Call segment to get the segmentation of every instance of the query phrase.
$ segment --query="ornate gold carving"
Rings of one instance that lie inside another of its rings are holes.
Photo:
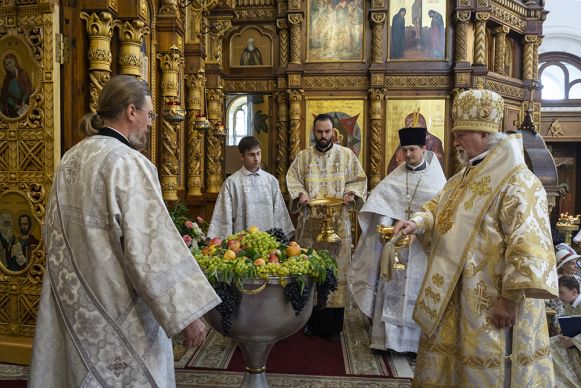
[[[510,8],[505,6],[501,7],[493,3],[491,9],[490,14],[494,19],[504,23],[514,30],[522,33],[526,31],[527,24],[526,19],[526,10],[521,14],[513,12],[509,10]],[[516,5],[517,2],[511,1],[509,2]]]
[[[542,42],[542,37],[538,36],[536,41],[533,46],[533,67],[532,65],[533,73],[532,78],[533,80],[537,80],[539,79],[538,74],[538,70],[539,66],[538,65],[539,55],[538,51],[540,46]]]
[[[385,87],[392,88],[402,88],[406,89],[423,88],[447,88],[451,87],[451,78],[448,76],[385,76]]]
[[[177,0],[161,0],[162,4],[159,10],[158,16],[159,15],[165,15],[176,16],[179,20],[179,10],[177,4]]]
[[[224,83],[224,90],[227,92],[270,92],[276,90],[276,82],[273,80],[226,80]]]
[[[300,150],[300,133],[301,111],[301,107],[304,94],[304,90],[300,89],[289,89],[288,91],[290,102],[290,137],[289,142],[290,148],[289,161],[292,162]]]
[[[385,81],[384,80],[384,74],[382,73],[375,73],[377,74],[372,74],[371,79],[371,86],[383,86]]]
[[[223,40],[224,34],[232,28],[232,23],[230,19],[215,19],[209,20],[210,26],[210,30],[213,32],[209,34],[208,33],[209,43],[208,63],[218,63],[221,67],[222,63]]]
[[[457,24],[456,45],[456,53],[455,57],[456,61],[468,61],[468,24],[471,16],[471,12],[467,11],[460,11],[456,13]]]
[[[301,85],[301,78],[302,78],[300,74],[290,74],[288,77],[288,83],[290,87],[300,87]]]
[[[301,0],[289,0],[288,3],[288,9],[291,10],[301,10]]]
[[[301,38],[301,34],[302,14],[288,14],[288,19],[291,25],[290,28],[291,32],[290,35],[291,39],[290,44],[290,63],[297,64],[301,64],[300,57]]]
[[[506,36],[510,30],[510,28],[506,26],[500,26],[495,29],[495,56],[494,71],[499,74],[506,75],[505,65],[506,41]]]
[[[225,149],[224,139],[219,132],[212,127],[207,135],[207,149],[208,153],[207,164],[207,183],[206,187],[208,193],[219,193],[223,182],[223,164]],[[208,103],[208,118],[214,127],[216,123],[222,120],[223,102],[224,94],[222,89],[207,89],[206,96]]]
[[[121,67],[120,73],[137,76],[141,76],[142,62],[141,46],[144,33],[148,34],[150,30],[143,21],[139,20],[127,21],[118,21],[114,21],[114,25],[119,28],[119,36],[121,43],[119,58],[119,63]]]
[[[205,152],[204,147],[205,137],[205,133],[200,131],[196,131],[194,122],[196,118],[196,114],[204,113],[204,102],[203,97],[205,93],[205,85],[206,79],[203,70],[196,73],[186,75],[186,85],[188,94],[186,102],[186,108],[188,112],[188,147],[187,152],[188,163],[187,174],[188,190],[187,192],[188,196],[202,196],[202,191],[204,176],[204,158]]]
[[[279,56],[280,66],[284,67],[288,65],[289,55],[289,33],[288,29],[289,27],[287,19],[277,19],[277,27],[279,30],[279,45],[280,47],[279,52]]]
[[[523,68],[523,80],[529,80],[533,79],[533,75],[534,71],[533,72],[534,60],[534,51],[535,53],[534,47],[538,39],[537,35],[526,35],[524,38]]]
[[[370,139],[370,188],[374,187],[381,181],[383,168],[382,167],[382,161],[384,158],[382,155],[382,145],[381,138],[382,128],[381,124],[384,113],[383,101],[385,97],[385,89],[370,89],[369,92],[370,99],[369,101],[370,121],[371,130]]]
[[[380,63],[383,62],[383,25],[387,15],[383,12],[375,12],[371,14],[372,30],[372,62]]]
[[[111,66],[112,56],[110,47],[111,39],[113,32],[113,21],[112,16],[109,12],[94,13],[90,14],[82,12],[80,18],[86,21],[86,30],[89,36],[90,46],[88,51],[90,78],[89,92],[90,98],[90,108],[92,112],[96,112],[97,100],[104,84],[110,79],[111,73]]]
[[[501,95],[506,96],[513,97],[521,100],[524,98],[525,92],[521,87],[507,84],[500,82],[487,79],[484,84],[486,89],[489,89],[496,92]]]
[[[463,7],[468,7],[472,6],[472,0],[458,0],[458,6]]]
[[[558,119],[554,118],[550,125],[549,125],[546,136],[551,137],[560,137],[564,136],[564,133]]]
[[[371,7],[374,8],[384,8],[385,6],[385,0],[372,0],[371,3]]]
[[[490,0],[476,0],[478,1],[478,5],[476,6],[481,7],[489,7],[490,5]]]
[[[305,76],[303,79],[305,89],[335,89],[339,88],[356,89],[365,89],[369,87],[369,81],[367,76]]]
[[[275,8],[262,8],[240,9],[236,10],[236,20],[258,20],[271,19],[276,16]]]
[[[277,162],[276,169],[276,173],[282,193],[286,193],[286,175],[288,168],[288,133],[289,123],[288,100],[286,92],[276,92],[276,99],[278,108],[277,137],[277,154],[276,158]]]
[[[475,40],[474,47],[474,64],[479,65],[486,65],[486,22],[489,18],[489,14],[484,12],[477,12],[476,15]]]

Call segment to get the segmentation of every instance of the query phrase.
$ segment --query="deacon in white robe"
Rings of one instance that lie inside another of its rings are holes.
[[[358,216],[361,233],[358,245],[354,253],[350,268],[348,283],[353,296],[362,312],[372,320],[371,348],[379,350],[390,349],[399,352],[417,352],[420,335],[420,329],[413,320],[412,315],[419,290],[426,268],[426,252],[418,239],[414,239],[409,249],[401,249],[399,257],[406,265],[405,270],[392,270],[392,278],[388,280],[380,276],[380,263],[383,246],[380,236],[376,229],[378,225],[391,225],[398,220],[404,220],[420,209],[422,204],[432,198],[444,185],[446,181],[441,165],[433,152],[425,150],[426,128],[409,127],[399,130],[399,136],[406,162],[400,165],[373,189]]]
[[[36,327],[29,387],[176,387],[171,337],[181,332],[188,340],[198,319],[220,301],[177,231],[166,209],[154,165],[134,148],[144,143],[152,117],[151,97],[144,94],[140,101],[137,88],[146,88],[137,78],[117,75],[104,86],[99,103],[100,114],[89,114],[84,122],[90,121],[89,136],[66,152],[56,172],[45,216],[46,265]],[[128,105],[119,111],[118,101],[127,101]]]
[[[278,180],[273,176],[260,168],[261,154],[260,144],[253,136],[242,138],[238,146],[241,156],[243,167],[226,179],[218,196],[207,235],[211,237],[219,237],[223,239],[230,234],[239,232],[251,226],[256,226],[263,231],[275,228],[281,229],[288,238],[294,235],[294,227],[290,218],[285,201],[280,190]]]
[[[316,117],[313,130],[316,141],[315,145],[299,152],[289,169],[287,176],[287,186],[291,200],[291,211],[299,213],[297,224],[297,241],[302,247],[326,248],[333,252],[338,263],[338,290],[330,296],[326,306],[331,308],[321,314],[332,315],[332,318],[321,319],[321,324],[314,325],[321,328],[320,335],[336,341],[343,326],[343,308],[345,304],[347,272],[351,256],[351,227],[350,210],[361,208],[367,195],[367,179],[359,160],[352,150],[332,143],[333,127],[333,120],[330,116],[323,114]],[[315,216],[308,204],[311,199],[321,199],[324,198],[341,198],[346,203],[334,217],[334,227],[341,238],[339,242],[330,246],[316,241],[316,237],[321,231],[322,219]],[[318,311],[313,314],[316,320]]]

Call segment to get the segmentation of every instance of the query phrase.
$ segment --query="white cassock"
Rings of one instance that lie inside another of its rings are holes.
[[[424,157],[427,168],[410,172],[405,163],[400,165],[374,188],[358,215],[359,224],[362,232],[350,266],[348,283],[353,296],[362,312],[372,320],[372,336],[371,347],[380,350],[390,349],[400,352],[417,352],[420,335],[420,329],[411,317],[426,267],[426,254],[419,240],[415,239],[409,248],[400,250],[400,258],[407,263],[406,270],[393,271],[393,278],[389,282],[380,277],[380,260],[383,246],[376,228],[378,224],[391,225],[396,221],[407,219],[411,216],[405,212],[411,209],[411,214],[420,209],[422,204],[432,198],[444,185],[446,181],[440,163],[433,152],[427,150]]]
[[[216,202],[207,236],[224,238],[229,235],[244,230],[253,225],[264,231],[274,228],[281,228],[288,238],[293,235],[295,230],[289,215],[284,199],[280,190],[278,180],[272,175],[261,169],[253,173],[243,167],[227,178],[222,187]]]
[[[165,207],[155,167],[143,155],[112,137],[96,135],[82,141],[65,154],[56,173],[45,217],[46,264],[37,322],[29,387],[176,387],[171,338],[221,301],[216,294],[178,233]]]

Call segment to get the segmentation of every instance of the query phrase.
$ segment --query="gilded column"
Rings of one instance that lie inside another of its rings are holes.
[[[181,115],[178,74],[181,66],[184,60],[182,54],[175,45],[170,48],[170,53],[161,53],[156,56],[160,60],[161,74],[161,92],[163,115],[162,113],[161,143],[161,165],[160,178],[162,191],[164,199],[172,201],[178,199],[177,190],[178,192],[178,133],[182,125],[179,119],[183,120],[183,116]]]
[[[304,94],[304,90],[300,89],[289,89],[288,91],[290,103],[290,127],[289,131],[290,135],[289,146],[290,151],[289,160],[291,163],[294,160],[300,150],[300,133],[301,111],[301,106]]]
[[[286,194],[286,175],[288,168],[288,141],[289,123],[288,100],[286,92],[276,92],[276,99],[278,108],[278,112],[277,116],[278,120],[277,125],[277,156],[276,158],[277,162],[276,175],[278,179],[281,191]]]
[[[277,19],[277,27],[279,31],[279,43],[280,47],[279,52],[279,61],[281,67],[285,67],[288,65],[289,55],[289,30],[288,32],[289,25],[287,19]]]
[[[468,60],[468,26],[470,19],[471,15],[471,11],[458,11],[456,14],[456,47],[455,58],[456,62],[464,61],[467,62]]]
[[[533,69],[535,61],[534,54],[535,56],[535,46],[538,39],[538,35],[526,35],[524,39],[525,39],[523,58],[523,80],[532,80],[534,73],[534,69]]]
[[[371,126],[370,137],[370,189],[374,188],[381,180],[382,176],[382,162],[385,158],[385,155],[382,155],[382,119],[384,116],[383,103],[385,90],[381,89],[370,89],[369,94],[370,98],[369,102],[370,120],[370,128]]]
[[[205,131],[196,129],[195,123],[197,114],[204,114],[204,104],[205,84],[206,80],[204,71],[200,70],[199,72],[186,75],[186,84],[187,90],[186,109],[188,113],[187,130],[188,130],[187,181],[187,195],[197,197],[202,196],[202,191],[204,179]]]
[[[302,14],[289,14],[288,18],[290,25],[290,63],[295,64],[300,64],[301,62],[300,55],[301,39]]]
[[[223,39],[224,35],[227,31],[231,29],[232,23],[230,19],[213,19],[209,21],[209,25],[210,32],[208,35],[209,44],[208,51],[207,63],[216,63],[222,66]]]
[[[384,12],[375,12],[371,14],[372,32],[372,47],[371,56],[372,62],[380,63],[383,62],[383,26],[385,21],[386,15]]]
[[[476,17],[474,52],[474,61],[473,61],[475,65],[486,65],[486,23],[489,17],[489,13],[477,12]]]
[[[538,71],[539,65],[538,67],[539,54],[538,50],[542,42],[542,38],[541,36],[537,36],[537,40],[534,45],[533,48],[533,80],[538,80]]]
[[[88,52],[89,66],[89,75],[90,81],[89,85],[90,103],[90,108],[92,112],[96,112],[98,98],[103,86],[111,78],[111,69],[112,55],[110,46],[113,33],[113,19],[111,14],[107,12],[93,13],[89,14],[81,11],[81,19],[86,21],[86,28],[89,39],[89,48]]]
[[[225,135],[223,125],[221,129],[219,125],[221,122],[224,99],[224,93],[222,89],[207,89],[206,96],[208,103],[208,118],[211,124],[207,139],[207,183],[206,187],[208,193],[219,193],[223,182],[223,168],[225,148]]]
[[[506,43],[506,36],[511,29],[507,26],[500,26],[495,29],[495,53],[494,72],[502,75],[506,75],[505,65]]]
[[[119,29],[120,46],[119,61],[121,74],[132,75],[139,77],[141,76],[142,66],[142,58],[141,47],[143,35],[149,33],[149,27],[146,26],[144,22],[140,20],[124,21],[117,20],[114,25]]]

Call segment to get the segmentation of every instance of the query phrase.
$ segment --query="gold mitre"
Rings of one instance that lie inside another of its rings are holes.
[[[504,112],[504,101],[500,95],[492,91],[480,88],[465,91],[459,94],[454,103],[452,111],[453,125],[452,131],[458,130],[467,131],[488,132],[492,133],[499,132]]]

